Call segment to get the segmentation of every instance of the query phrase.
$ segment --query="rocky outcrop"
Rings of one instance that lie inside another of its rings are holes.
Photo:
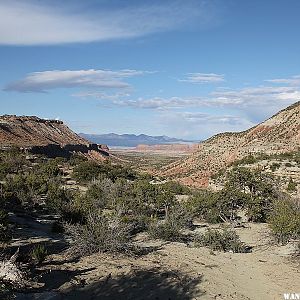
[[[107,157],[109,154],[109,148],[105,145],[100,145],[91,143],[87,140],[81,137],[67,127],[62,121],[56,120],[47,120],[32,116],[25,116],[5,115],[0,117],[0,147],[3,148],[12,146],[16,146],[35,154],[43,154],[52,157],[61,156],[66,157],[70,156],[73,152],[81,153],[89,157],[92,151],[101,154],[99,157]]]
[[[266,153],[268,154],[294,151],[300,148],[300,101],[283,110],[264,122],[254,127],[242,132],[236,133],[224,133],[218,134],[199,144],[197,150],[188,157],[167,166],[160,171],[157,175],[172,177],[185,184],[201,187],[202,186],[207,186],[210,176],[214,174],[234,161],[242,158],[250,154],[259,153]]]

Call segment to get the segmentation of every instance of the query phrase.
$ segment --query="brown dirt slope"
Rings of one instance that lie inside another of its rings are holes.
[[[199,144],[198,150],[188,157],[166,166],[157,175],[172,177],[185,184],[193,186],[207,186],[210,176],[214,174],[235,160],[240,159],[252,153],[267,153],[267,154],[287,152],[297,150],[300,146],[300,101],[283,110],[264,122],[243,132],[235,133],[230,132],[218,134]]]

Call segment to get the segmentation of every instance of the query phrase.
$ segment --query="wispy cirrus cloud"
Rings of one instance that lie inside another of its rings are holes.
[[[121,70],[117,71],[105,70],[99,70],[91,69],[89,70],[57,70],[38,72],[30,73],[22,79],[8,84],[4,88],[5,91],[30,92],[45,92],[52,89],[61,88],[71,88],[78,87],[108,89],[122,89],[130,87],[130,86],[124,79],[135,76],[140,76],[152,72],[132,70]]]
[[[131,95],[127,94],[118,94],[106,95],[95,93],[85,94],[85,97],[93,97],[98,99],[100,104],[107,106],[129,107],[135,109],[141,109],[154,110],[163,113],[165,110],[166,113],[177,117],[178,123],[185,119],[185,122],[206,122],[210,124],[214,123],[218,120],[217,124],[221,124],[221,120],[225,121],[227,130],[244,129],[264,120],[281,109],[291,104],[300,100],[300,85],[297,86],[293,80],[293,84],[287,84],[291,81],[287,78],[279,85],[270,81],[267,86],[255,86],[237,89],[217,89],[204,96],[163,97],[141,98],[135,98]],[[224,118],[209,118],[201,113],[202,111],[214,109],[219,112],[226,111],[231,111],[235,117],[228,117],[229,115],[224,116]],[[182,111],[193,107],[194,112],[182,114]],[[222,132],[222,126],[216,125]],[[297,76],[290,79],[294,80]]]
[[[253,108],[257,110],[260,110],[268,108],[275,108],[288,105],[299,100],[300,98],[300,88],[289,86],[262,86],[258,87],[251,87],[240,89],[227,89],[217,90],[205,96],[169,97],[138,98],[136,99],[132,98],[130,94],[115,94],[111,95],[95,92],[80,93],[75,96],[88,98],[89,97],[97,98],[101,101],[109,100],[108,101],[115,105],[132,107],[142,109],[155,109],[159,110],[185,108],[189,107],[202,108],[207,107],[230,108],[242,110]]]
[[[287,84],[293,86],[300,86],[300,75],[296,75],[289,78],[283,78],[275,79],[265,80],[268,82],[279,84]]]
[[[140,97],[135,99],[128,93],[122,93],[110,94],[99,92],[82,92],[74,94],[72,96],[83,98],[96,98],[102,102],[107,104],[107,101],[113,105],[129,107],[141,109],[148,109],[159,110],[174,109],[188,107],[197,107],[201,105],[202,98],[195,97],[191,98],[174,97],[166,98],[161,97],[145,98]]]
[[[300,96],[300,87],[280,86],[262,86],[258,87],[252,87],[234,90],[232,89],[222,90],[211,93],[211,98],[210,103],[223,106],[233,106],[241,108],[255,106],[259,109],[263,106],[267,105],[278,104],[282,103],[285,104],[290,102],[294,102],[298,100]]]
[[[182,82],[186,82],[196,84],[215,83],[225,82],[224,75],[223,75],[212,73],[190,73],[183,79],[179,79],[178,81]]]
[[[175,113],[180,117],[189,122],[211,122],[218,123],[239,124],[241,120],[241,118],[237,116],[231,115],[217,115],[200,112],[179,112]]]
[[[152,2],[151,4],[144,2],[133,5],[112,5],[108,7],[97,1],[88,1],[98,8],[94,10],[89,9],[89,5],[82,1],[80,8],[76,7],[76,1],[61,2],[59,8],[55,8],[51,1],[39,1],[29,0],[25,1],[17,0],[1,0],[0,5],[0,44],[5,45],[45,45],[100,41],[138,37],[153,33],[173,30],[195,22],[200,26],[209,24],[214,14],[212,6],[205,1],[183,1],[179,0],[175,1]]]

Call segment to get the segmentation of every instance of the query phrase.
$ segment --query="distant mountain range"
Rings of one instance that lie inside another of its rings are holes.
[[[138,135],[132,134],[117,134],[113,133],[105,134],[91,134],[79,133],[80,136],[94,143],[101,144],[105,144],[112,147],[116,146],[123,147],[135,147],[142,144],[149,145],[173,144],[178,143],[186,144],[190,143],[194,143],[196,141],[184,140],[170,137],[166,136],[151,136],[143,134]]]

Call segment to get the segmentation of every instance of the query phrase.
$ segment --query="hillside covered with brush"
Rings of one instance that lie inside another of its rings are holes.
[[[262,123],[243,132],[233,133],[227,132],[216,135],[199,144],[197,150],[188,157],[166,166],[158,174],[174,178],[183,183],[194,186],[207,186],[210,177],[223,168],[237,160],[252,154],[257,154],[261,153],[268,154],[275,154],[296,151],[300,146],[300,102],[297,102],[278,113]]]

